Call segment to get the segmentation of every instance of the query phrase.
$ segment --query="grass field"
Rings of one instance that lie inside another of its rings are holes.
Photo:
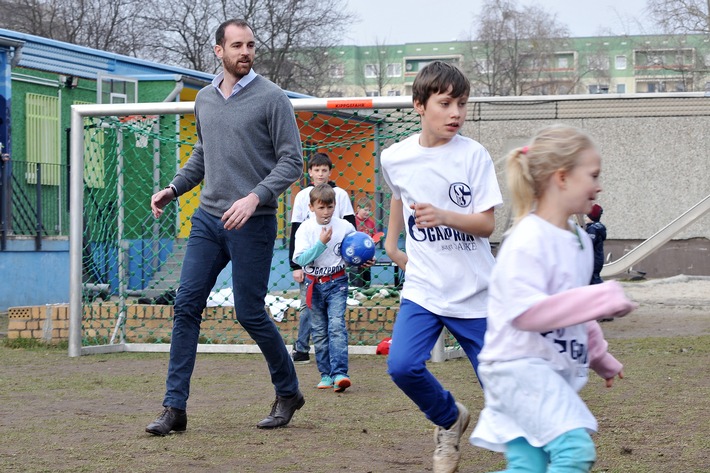
[[[319,377],[314,363],[297,367],[307,403],[287,428],[270,431],[257,430],[254,425],[269,412],[273,394],[265,364],[260,355],[199,355],[193,380],[187,432],[162,438],[145,434],[144,427],[160,412],[168,354],[114,354],[69,358],[65,349],[38,347],[13,348],[0,342],[0,472],[312,472],[335,471],[372,472],[409,472],[432,471],[433,428],[387,376],[384,356],[351,356],[353,387],[341,394],[314,389]],[[610,339],[610,350],[625,364],[626,378],[607,390],[600,379],[593,376],[582,394],[599,421],[600,431],[595,437],[599,456],[594,472],[709,472],[710,462],[710,336],[694,336]],[[472,413],[474,420],[482,406],[482,394],[467,360],[459,359],[430,365],[433,372]],[[503,456],[472,447],[466,441],[462,447],[461,472],[487,472],[504,468]]]

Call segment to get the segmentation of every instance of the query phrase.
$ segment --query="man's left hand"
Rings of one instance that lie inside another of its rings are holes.
[[[239,229],[244,226],[247,221],[253,214],[259,203],[259,199],[257,195],[252,192],[245,197],[234,202],[230,209],[225,212],[221,219],[224,223],[224,227],[226,230]]]

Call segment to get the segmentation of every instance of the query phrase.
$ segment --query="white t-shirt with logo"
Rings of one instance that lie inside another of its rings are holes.
[[[401,296],[439,315],[460,318],[481,318],[486,316],[486,302],[489,275],[494,263],[488,239],[463,233],[445,226],[422,229],[415,228],[411,203],[429,203],[438,208],[468,214],[483,212],[502,204],[502,198],[496,177],[494,165],[487,151],[480,143],[457,134],[448,144],[436,147],[424,147],[419,144],[419,134],[415,134],[383,151],[381,159],[383,175],[395,198],[402,199],[408,260],[404,285]]]
[[[593,266],[592,243],[587,233],[570,221],[570,230],[562,229],[531,213],[520,221],[503,243],[498,255],[489,286],[488,321],[484,347],[479,355],[479,362],[507,361],[520,358],[536,357],[550,361],[561,369],[570,370],[569,375],[577,374],[585,379],[588,364],[586,357],[587,332],[584,323],[544,334],[515,329],[512,324],[513,320],[528,309],[549,296],[571,289],[587,285],[591,277]]]
[[[320,238],[322,228],[327,227],[332,227],[332,235],[330,240],[326,245],[326,250],[313,261],[303,267],[304,273],[308,275],[317,276],[328,276],[346,268],[346,264],[340,253],[341,244],[344,237],[348,234],[355,231],[354,226],[349,222],[340,218],[333,217],[328,225],[319,225],[315,217],[308,219],[300,225],[295,235],[294,260],[305,251],[316,245]]]
[[[314,214],[309,210],[310,198],[310,193],[314,186],[310,186],[297,193],[292,206],[291,223],[301,223],[310,218],[315,218]],[[335,194],[335,209],[334,216],[342,218],[348,215],[355,215],[350,198],[346,191],[339,187],[333,187]]]
[[[520,330],[511,325],[514,319],[545,298],[589,283],[593,267],[592,243],[586,232],[570,221],[568,230],[562,229],[531,213],[520,221],[503,243],[498,253],[489,288],[488,318],[484,346],[479,356],[479,374],[483,385],[486,404],[471,437],[471,443],[496,451],[505,451],[505,443],[522,436],[532,445],[538,447],[545,445],[565,432],[579,428],[596,431],[596,420],[577,393],[588,380],[588,338],[585,323],[542,333]]]

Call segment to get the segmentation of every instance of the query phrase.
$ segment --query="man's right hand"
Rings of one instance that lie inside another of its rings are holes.
[[[298,269],[293,271],[293,277],[294,281],[300,284],[304,281],[304,273],[302,269]]]
[[[164,207],[175,199],[175,192],[170,187],[161,190],[151,196],[151,207],[152,213],[155,218],[158,218],[162,215]]]

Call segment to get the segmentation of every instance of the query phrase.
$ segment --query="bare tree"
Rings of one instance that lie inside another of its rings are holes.
[[[214,33],[223,19],[222,13],[226,8],[224,1],[198,0],[148,0],[150,7],[144,10],[140,17],[141,24],[150,26],[150,32],[143,40],[148,47],[147,58],[163,63],[176,65],[204,72],[215,73],[221,65],[214,53]]]
[[[556,16],[535,5],[518,7],[516,0],[487,0],[481,9],[483,13],[478,18],[475,39],[472,43],[472,63],[469,71],[475,91],[486,95],[522,95],[533,92],[549,93],[548,89],[557,87],[560,81],[557,74],[552,71],[560,68],[554,63],[558,58],[555,53],[561,50],[561,44],[570,37],[566,27],[557,22]]]
[[[665,33],[674,34],[710,34],[710,0],[647,0],[647,9],[655,22]]]
[[[257,71],[286,89],[311,93],[328,87],[329,73],[331,59],[325,52],[338,44],[353,17],[346,9],[346,3],[338,0],[231,0],[231,7],[254,26],[258,44],[258,59],[255,63]]]
[[[402,63],[401,59],[396,59],[391,53],[391,48],[387,46],[386,42],[375,37],[374,45],[367,49],[363,48],[367,58],[361,65],[360,69],[355,71],[355,80],[362,89],[365,94],[374,92],[379,96],[385,95],[385,89],[393,80],[397,73],[401,76]],[[397,69],[397,63],[399,66],[399,70],[389,70],[392,69]]]
[[[153,57],[158,60],[208,72],[216,72],[219,66],[213,52],[215,30],[222,21],[231,18],[243,18],[252,25],[257,43],[255,70],[284,88],[312,95],[329,88],[331,60],[326,52],[337,44],[353,16],[345,9],[345,2],[341,0],[181,0],[169,2],[165,0],[149,0],[154,4],[142,16],[144,23],[155,26],[151,41]]]
[[[120,54],[138,56],[143,46],[135,40],[145,33],[137,28],[136,18],[144,3],[140,0],[0,0],[0,11],[4,12],[0,18],[0,26],[18,31]]]
[[[326,52],[337,45],[354,16],[346,9],[347,3],[343,0],[0,0],[0,26],[10,29],[112,52],[139,57],[207,72],[215,72],[220,67],[213,51],[215,30],[220,23],[229,18],[243,18],[253,26],[257,41],[257,59],[255,69],[285,89],[311,94],[329,89],[331,60]]]

